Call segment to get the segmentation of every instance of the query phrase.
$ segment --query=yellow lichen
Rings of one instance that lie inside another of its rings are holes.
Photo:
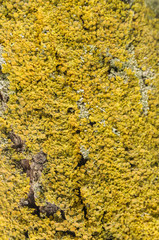
[[[4,0],[1,7],[0,34],[0,42],[5,47],[3,56],[6,62],[2,67],[2,72],[7,73],[10,84],[10,100],[1,120],[1,132],[12,129],[25,140],[27,148],[24,153],[15,153],[12,149],[4,159],[2,152],[2,166],[0,175],[3,179],[0,186],[1,196],[0,200],[2,208],[0,231],[1,239],[25,239],[26,234],[32,239],[155,239],[159,238],[157,230],[158,221],[157,162],[157,112],[156,107],[158,103],[157,96],[158,87],[157,76],[157,34],[156,19],[147,16],[148,9],[143,5],[143,1],[138,1],[131,6],[120,0],[81,1],[52,1],[30,1]],[[53,202],[65,210],[67,220],[61,221],[58,212],[55,218],[46,218],[33,215],[31,210],[19,207],[20,199],[26,196],[29,183],[26,177],[16,167],[16,163],[23,157],[30,157],[41,149],[48,154],[48,162],[41,178],[43,189],[43,197],[46,201]],[[148,91],[149,110],[147,115],[143,115],[141,89],[139,83],[139,70],[144,71],[151,68],[154,76],[145,79],[145,84],[156,86]]]

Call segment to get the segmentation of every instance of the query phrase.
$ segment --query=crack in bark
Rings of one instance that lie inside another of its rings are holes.
[[[74,237],[76,237],[75,232],[69,230],[65,231],[60,230],[56,230],[56,233],[60,232],[58,233],[68,234]]]
[[[76,189],[78,190],[78,196],[83,207],[82,210],[84,214],[84,218],[87,220],[88,220],[87,213],[87,208],[82,198],[80,188]]]
[[[12,148],[13,148],[18,152],[22,152],[24,150],[25,146],[25,141],[22,140],[19,136],[15,134],[13,130],[10,132],[9,132],[8,136],[9,138],[12,142],[13,143]]]
[[[25,239],[29,239],[29,237],[28,230],[24,232]]]
[[[75,168],[76,170],[79,166],[80,167],[86,164],[86,163],[88,159],[89,158],[84,158],[82,154],[80,153],[79,153],[81,158],[80,159],[80,160]]]
[[[22,207],[26,207],[30,208],[34,210],[32,214],[36,215],[40,218],[44,216],[43,215],[44,213],[46,217],[50,217],[50,216],[54,217],[54,214],[58,211],[60,211],[62,220],[66,220],[65,211],[63,210],[58,206],[53,203],[47,202],[42,206],[37,205],[36,202],[36,191],[37,185],[39,188],[40,184],[39,182],[44,166],[44,165],[47,161],[47,154],[42,151],[40,151],[35,155],[33,156],[31,162],[27,159],[22,159],[20,162],[20,167],[23,171],[24,174],[25,172],[30,179],[30,188],[26,199],[21,199],[19,205]],[[20,136],[16,135],[12,129],[12,131],[8,133],[6,129],[5,128],[5,133],[12,142],[13,143],[12,148],[13,148],[18,152],[24,151],[25,141],[22,140]],[[55,230],[57,233],[60,232],[64,234],[68,234],[74,237],[76,237],[76,235],[74,231],[69,230],[65,231],[61,231]],[[29,234],[28,230],[24,232],[25,239],[29,239]]]
[[[20,166],[23,170],[24,173],[27,173],[27,177],[31,178],[30,179],[30,188],[27,199],[21,199],[20,204],[21,206],[35,209],[36,210],[32,213],[38,215],[40,218],[40,213],[46,214],[47,217],[52,216],[59,210],[61,214],[62,219],[64,220],[66,219],[64,210],[60,209],[61,208],[56,205],[48,202],[43,206],[38,206],[36,203],[36,193],[35,189],[40,187],[40,183],[39,182],[44,166],[44,165],[47,161],[47,154],[42,151],[40,151],[40,152],[33,156],[32,159],[31,164],[28,159],[22,159],[20,162]],[[8,137],[12,142],[13,143],[12,148],[14,148],[17,152],[21,152],[24,150],[25,146],[25,141],[22,140],[20,136],[16,135],[13,130],[12,131],[8,133]]]
[[[0,91],[0,99],[2,103],[7,103],[9,99],[9,96],[4,93],[5,92]]]
[[[29,160],[25,159],[21,160],[21,165],[23,169],[24,172],[26,172],[28,177],[30,177],[30,188],[27,199],[22,199],[20,203],[21,206],[27,206],[30,208],[36,209],[35,210],[33,214],[37,214],[40,218],[40,213],[42,213],[46,214],[47,217],[52,216],[59,210],[61,212],[61,216],[64,220],[66,219],[65,214],[66,213],[57,206],[57,205],[47,202],[46,203],[44,206],[39,206],[37,205],[35,200],[36,196],[35,189],[35,185],[37,185],[39,184],[39,180],[41,176],[44,166],[44,165],[47,161],[47,154],[42,151],[41,151],[32,157],[32,161],[30,165]]]
[[[65,221],[66,219],[65,214],[63,210],[59,209],[61,208],[57,206],[57,205],[49,203],[48,201],[45,206],[40,207],[39,209],[41,213],[45,213],[47,217],[52,216],[59,210],[60,210],[61,216]]]

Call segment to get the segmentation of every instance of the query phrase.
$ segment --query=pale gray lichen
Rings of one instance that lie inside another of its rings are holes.
[[[148,86],[145,83],[146,80],[149,79],[153,82],[154,77],[155,79],[155,75],[154,73],[150,68],[146,70],[141,70],[143,69],[139,67],[137,62],[135,58],[135,54],[134,47],[132,44],[128,49],[129,54],[130,53],[132,57],[127,60],[129,61],[125,62],[122,62],[117,58],[112,58],[110,61],[110,72],[108,76],[109,80],[110,79],[113,77],[119,76],[123,78],[123,81],[125,84],[128,83],[129,78],[124,70],[125,69],[131,69],[136,77],[139,79],[139,83],[140,89],[141,98],[140,102],[141,102],[144,115],[147,115],[148,113],[149,108],[148,101],[148,90],[150,90],[154,89],[153,83]],[[120,69],[115,66],[117,66],[116,62],[120,62],[122,63],[122,68]]]
[[[3,57],[2,58],[3,48],[1,44],[0,47],[0,92],[3,97],[4,98],[0,100],[0,117],[2,117],[5,109],[6,108],[6,104],[8,96],[8,92],[9,82],[7,79],[7,74],[2,73],[2,65],[5,64],[5,61]],[[4,137],[0,136],[0,147],[2,150],[4,146],[8,143],[8,139]]]
[[[104,118],[101,122],[100,120],[100,124],[103,124],[103,127],[106,127],[106,124]]]
[[[82,144],[80,147],[80,151],[84,159],[88,159],[89,155],[89,150],[91,149],[86,149]]]
[[[1,44],[0,47],[0,92],[1,96],[0,105],[0,116],[2,116],[4,111],[6,107],[6,105],[8,98],[8,94],[9,82],[7,78],[7,74],[2,73],[3,65],[4,63],[5,65],[5,61],[2,55],[3,51],[3,48]]]
[[[89,113],[85,105],[86,105],[83,101],[83,97],[82,97],[77,101],[77,105],[80,111],[79,117],[81,118],[79,119],[84,118],[88,119],[89,115]]]
[[[154,88],[153,84],[152,84],[148,86],[145,84],[145,80],[148,79],[149,79],[153,82],[152,80],[155,78],[155,74],[151,70],[150,68],[145,71],[140,68],[139,67],[135,58],[135,56],[134,47],[132,46],[129,50],[129,51],[132,55],[132,57],[128,60],[127,64],[128,64],[127,66],[132,69],[132,70],[135,74],[135,76],[139,79],[139,83],[141,96],[141,100],[140,100],[142,105],[143,111],[143,112],[146,116],[148,113],[149,108],[148,101],[148,90],[152,90]]]
[[[154,12],[156,15],[156,17],[159,17],[159,1],[157,0],[145,0],[146,5],[150,7]]]
[[[0,66],[2,69],[2,65],[6,63],[3,57],[2,58],[3,48],[1,44],[0,47]]]
[[[125,84],[128,83],[128,77],[124,70],[125,64],[126,63],[122,62],[117,58],[112,58],[109,63],[110,63],[110,72],[108,76],[108,79],[110,79],[114,77],[118,76],[124,79],[123,81]],[[121,62],[123,66],[121,69],[117,68],[117,64],[115,63],[120,62]]]
[[[118,136],[120,136],[120,131],[119,131],[115,128],[113,126],[112,131],[112,132]]]

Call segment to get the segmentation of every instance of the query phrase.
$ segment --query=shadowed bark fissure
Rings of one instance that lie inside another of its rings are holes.
[[[47,217],[54,216],[54,215],[58,210],[62,213],[61,214],[62,219],[66,220],[65,213],[65,212],[56,205],[48,202],[43,206],[38,206],[36,203],[35,185],[39,184],[39,182],[44,166],[44,165],[47,161],[47,154],[42,151],[40,151],[40,152],[33,156],[31,162],[31,164],[28,159],[22,159],[20,162],[20,166],[23,170],[24,173],[27,173],[27,177],[31,178],[30,179],[30,188],[27,199],[21,199],[20,205],[24,207],[27,206],[27,207],[35,209],[36,210],[32,213],[38,215],[40,218],[40,213],[45,214],[46,214]],[[14,148],[17,152],[21,152],[24,150],[25,146],[25,141],[22,140],[20,136],[16,135],[13,130],[9,132],[8,137],[12,142],[13,143],[12,148]]]
[[[84,208],[82,208],[84,216],[85,219],[88,220],[87,213],[87,209],[85,204],[83,200],[81,195],[81,191],[79,187],[78,189],[78,196],[81,203],[83,207]]]
[[[21,165],[23,169],[23,171],[27,173],[27,175],[30,179],[30,188],[27,199],[22,199],[20,204],[22,205],[20,206],[28,206],[29,208],[33,208],[35,209],[34,214],[37,214],[40,218],[40,213],[46,214],[47,217],[52,216],[53,216],[59,209],[61,213],[61,217],[64,219],[66,219],[64,211],[60,209],[61,208],[56,205],[48,202],[43,206],[39,206],[36,204],[35,197],[35,192],[34,187],[35,189],[35,184],[37,184],[41,176],[44,166],[44,165],[47,161],[47,154],[46,154],[42,151],[41,151],[35,155],[32,159],[31,163],[30,165],[29,160],[25,159],[21,160]]]

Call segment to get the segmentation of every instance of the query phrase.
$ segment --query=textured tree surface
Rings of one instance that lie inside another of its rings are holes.
[[[159,225],[158,152],[158,130],[159,120],[157,115],[159,82],[158,77],[159,64],[158,59],[158,38],[159,26],[157,14],[147,7],[143,0],[47,0],[0,0],[0,133],[0,155],[1,159],[0,178],[0,240],[49,240],[53,239],[116,240],[159,240]]]

